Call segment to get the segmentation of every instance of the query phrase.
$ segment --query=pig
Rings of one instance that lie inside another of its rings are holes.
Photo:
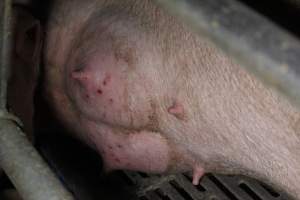
[[[264,85],[253,75],[247,72],[237,63],[204,37],[193,32],[184,23],[167,13],[151,0],[85,0],[53,1],[46,29],[44,52],[44,70],[43,89],[45,97],[61,122],[77,137],[92,147],[102,157],[106,171],[121,169],[134,170],[152,173],[171,173],[189,171],[193,171],[193,184],[197,185],[205,172],[216,172],[228,174],[237,173],[257,178],[287,192],[295,199],[300,199],[300,120],[299,110],[286,99],[271,88]]]

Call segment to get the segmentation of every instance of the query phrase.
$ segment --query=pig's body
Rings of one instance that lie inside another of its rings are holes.
[[[103,157],[107,170],[116,169],[128,169],[152,172],[158,172],[194,170],[194,184],[204,171],[217,171],[227,173],[241,173],[257,177],[272,183],[288,192],[293,196],[300,200],[300,130],[299,114],[288,101],[263,85],[203,38],[199,37],[179,22],[165,13],[148,0],[138,1],[129,0],[123,1],[79,0],[54,3],[48,26],[45,57],[46,69],[45,88],[50,100],[61,119],[80,137],[95,148]]]

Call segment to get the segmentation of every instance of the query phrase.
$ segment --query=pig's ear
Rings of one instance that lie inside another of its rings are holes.
[[[18,58],[24,63],[25,63],[29,66],[36,68],[39,63],[40,58],[41,54],[42,44],[42,29],[39,21],[32,16],[29,12],[23,9],[16,9],[15,18],[15,31],[15,53]]]

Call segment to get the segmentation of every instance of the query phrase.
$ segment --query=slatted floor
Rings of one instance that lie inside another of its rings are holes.
[[[137,193],[140,200],[287,200],[288,198],[285,194],[281,194],[267,186],[247,177],[241,176],[230,176],[206,174],[198,186],[191,185],[191,177],[185,174],[164,176],[150,176],[143,173],[127,172],[123,172],[122,177],[128,181],[130,185],[134,185],[138,188]]]

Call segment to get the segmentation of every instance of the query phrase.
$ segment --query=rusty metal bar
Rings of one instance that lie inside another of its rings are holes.
[[[272,22],[236,0],[155,0],[162,6],[175,15],[179,17],[196,31],[205,36],[238,61],[248,70],[255,74],[266,83],[274,87],[281,92],[286,95],[300,106],[300,44],[299,39],[290,34]]]
[[[7,112],[6,105],[7,81],[9,74],[11,56],[11,40],[12,36],[11,29],[11,15],[12,13],[11,0],[0,0],[0,49],[1,53],[0,58],[0,165],[4,170],[24,200],[72,200],[73,198],[71,194],[67,191],[64,188],[60,182],[28,140],[25,135],[17,125],[18,121],[16,118]]]

